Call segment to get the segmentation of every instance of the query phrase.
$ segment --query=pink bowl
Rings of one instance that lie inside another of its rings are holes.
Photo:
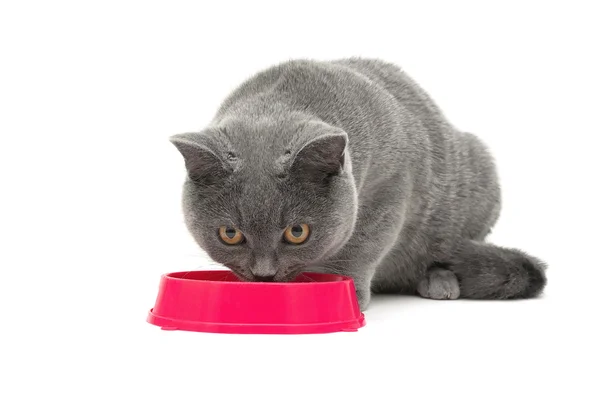
[[[231,271],[190,271],[170,273],[162,276],[158,294],[154,308],[150,311],[146,321],[167,330],[181,330],[220,333],[302,334],[309,333],[325,333],[343,331],[354,331],[365,325],[364,315],[360,311],[352,278],[337,275],[310,273],[302,273],[292,282],[241,282]]]

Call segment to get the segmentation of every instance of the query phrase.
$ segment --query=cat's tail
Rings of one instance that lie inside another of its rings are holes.
[[[487,243],[469,240],[465,240],[457,249],[447,264],[446,267],[454,272],[460,282],[460,297],[478,299],[508,299],[529,298],[537,296],[543,291],[547,281],[545,273],[546,267],[544,262],[519,250],[500,247]]]

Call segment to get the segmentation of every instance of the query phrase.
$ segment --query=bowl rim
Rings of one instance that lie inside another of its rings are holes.
[[[190,279],[183,277],[174,276],[172,275],[191,273],[218,272],[227,273],[236,276],[231,270],[225,269],[215,269],[213,270],[202,270],[180,271],[166,273],[162,275],[162,279],[178,281],[204,282],[222,285],[243,285],[262,286],[266,285],[273,286],[289,286],[324,285],[328,285],[344,283],[349,281],[353,282],[353,279],[349,276],[325,273],[314,272],[308,271],[302,272],[298,275],[311,274],[335,277],[335,280],[307,282],[263,282],[241,281],[225,281],[202,279]]]

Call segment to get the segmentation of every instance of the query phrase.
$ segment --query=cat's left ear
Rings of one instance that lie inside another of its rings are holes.
[[[338,175],[342,173],[346,164],[348,137],[345,131],[339,130],[330,130],[332,131],[322,133],[306,143],[297,153],[290,169],[295,173],[305,177],[324,178]]]

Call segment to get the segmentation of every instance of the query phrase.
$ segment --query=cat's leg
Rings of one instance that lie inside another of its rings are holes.
[[[546,283],[545,271],[546,267],[543,262],[519,250],[500,247],[487,243],[465,239],[448,258],[444,265],[457,278],[460,285],[460,297],[478,299],[509,299],[534,297],[541,293]],[[446,274],[445,278],[448,286],[453,279]],[[440,273],[439,276],[445,275]]]
[[[357,258],[351,261],[347,261],[343,259],[332,260],[324,263],[316,267],[310,269],[317,272],[333,273],[351,277],[353,280],[359,305],[362,311],[366,310],[371,298],[371,283],[375,270],[375,265],[371,265],[366,259]]]
[[[354,282],[358,301],[360,309],[364,311],[368,306],[370,302],[371,296],[371,291],[370,284],[373,274],[370,274],[370,276],[363,276],[357,279],[358,278],[353,277]]]

